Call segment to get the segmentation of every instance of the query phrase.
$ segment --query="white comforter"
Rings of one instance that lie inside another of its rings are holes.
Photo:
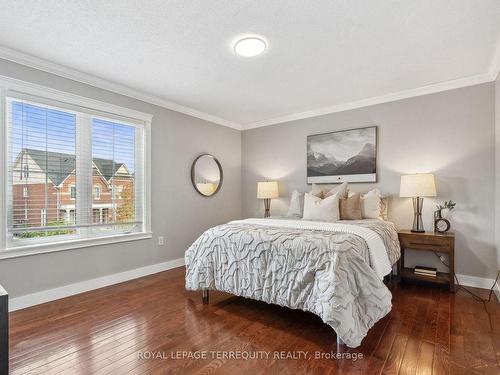
[[[389,258],[387,249],[381,237],[374,230],[354,224],[348,224],[344,222],[324,222],[301,220],[264,219],[261,218],[255,218],[251,219],[231,221],[229,224],[253,224],[271,227],[292,228],[296,229],[313,230],[341,233],[349,233],[359,236],[364,239],[368,247],[371,266],[380,279],[387,275],[392,271],[392,267]]]
[[[379,220],[367,221],[358,224],[336,223],[324,223],[284,220],[262,219],[250,219],[237,221],[211,228],[201,235],[186,252],[186,288],[191,290],[214,289],[257,300],[312,312],[321,317],[324,322],[332,327],[340,338],[350,347],[357,347],[373,325],[391,310],[391,293],[380,279],[399,256],[397,234],[393,224]]]

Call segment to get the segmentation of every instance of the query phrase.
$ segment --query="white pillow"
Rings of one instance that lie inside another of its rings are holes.
[[[323,199],[319,198],[314,195],[309,193],[305,193],[304,198],[304,212],[303,219],[307,220],[311,220],[324,221],[334,222],[339,220],[339,194],[334,194],[327,198]]]
[[[299,192],[298,190],[294,190],[292,193],[291,197],[287,216],[290,217],[302,217],[303,206],[304,194]]]
[[[379,189],[374,189],[361,196],[361,211],[363,219],[380,219],[381,215],[381,195]]]

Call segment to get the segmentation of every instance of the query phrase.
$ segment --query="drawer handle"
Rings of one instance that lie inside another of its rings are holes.
[[[411,245],[418,246],[423,246],[436,247],[440,247],[443,245],[439,244],[422,243],[420,242],[410,242],[410,247]]]

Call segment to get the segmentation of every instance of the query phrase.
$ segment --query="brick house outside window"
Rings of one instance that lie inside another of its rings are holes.
[[[78,198],[76,194],[75,155],[31,149],[23,149],[16,159],[13,170],[13,220],[15,226],[26,226],[35,227],[61,221],[67,224],[75,224],[76,216],[76,202]],[[129,211],[134,208],[134,175],[130,173],[125,164],[108,159],[93,158],[92,193],[92,223],[96,224],[114,221],[127,221],[128,217],[133,217]],[[121,192],[113,196],[113,190]]]

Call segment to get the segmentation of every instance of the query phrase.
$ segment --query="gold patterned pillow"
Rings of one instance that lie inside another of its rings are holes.
[[[324,193],[322,188],[320,185],[316,184],[313,183],[312,186],[312,190],[311,188],[310,194],[311,194],[322,199],[324,199]]]
[[[388,219],[388,197],[386,197],[382,196],[380,199],[380,218],[383,220],[387,221]]]
[[[318,185],[313,183],[311,189],[310,194],[314,195],[322,199],[324,199],[337,193],[339,193],[340,198],[347,197],[348,191],[348,184],[347,182],[343,182],[343,183],[332,188],[331,187],[323,186]]]

